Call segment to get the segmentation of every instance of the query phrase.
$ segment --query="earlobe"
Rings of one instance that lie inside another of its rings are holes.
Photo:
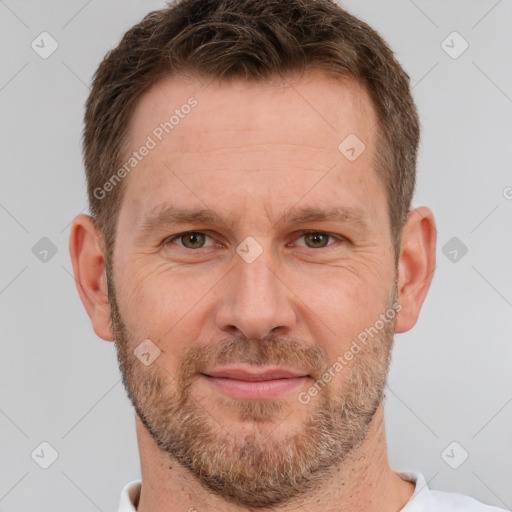
[[[101,338],[108,341],[112,341],[113,337],[110,320],[110,309],[108,301],[108,287],[104,254],[101,245],[100,236],[91,217],[82,213],[74,219],[71,228],[69,246],[75,281],[80,298],[90,318],[95,333]]]
[[[398,302],[403,306],[395,321],[395,332],[399,333],[409,331],[416,323],[423,303],[431,284],[436,264],[436,246],[437,234],[433,212],[428,207],[419,207],[409,212],[408,220],[403,230],[398,269]]]

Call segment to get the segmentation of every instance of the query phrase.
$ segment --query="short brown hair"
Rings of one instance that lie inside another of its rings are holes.
[[[420,131],[418,117],[409,86],[409,78],[395,58],[389,47],[373,29],[330,0],[179,0],[158,11],[151,12],[125,34],[117,47],[108,52],[94,75],[91,91],[86,104],[85,123],[82,141],[91,215],[101,234],[108,264],[113,252],[118,213],[122,199],[123,183],[113,187],[105,197],[98,198],[96,192],[109,181],[126,159],[129,121],[138,99],[150,87],[164,76],[183,74],[214,79],[239,78],[247,80],[268,81],[277,76],[289,75],[317,69],[339,78],[349,76],[364,85],[370,96],[378,118],[377,155],[375,170],[387,188],[391,232],[397,261],[401,240],[401,232],[407,218],[415,186],[416,157]]]

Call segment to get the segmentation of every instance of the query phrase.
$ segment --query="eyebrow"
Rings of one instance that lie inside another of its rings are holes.
[[[179,224],[201,224],[218,225],[223,224],[232,230],[237,216],[225,218],[210,209],[196,209],[184,207],[178,207],[165,204],[155,207],[153,211],[142,219],[136,231],[137,240],[142,240],[153,232],[159,229]],[[288,225],[303,224],[314,222],[326,222],[330,221],[353,224],[364,230],[369,230],[369,219],[367,213],[359,207],[347,206],[328,208],[312,207],[292,208],[284,213],[280,219],[272,225],[290,224]]]
[[[290,224],[299,224],[311,222],[315,222],[334,221],[342,223],[352,223],[360,225],[363,228],[367,228],[369,224],[368,216],[365,211],[358,207],[341,206],[330,208],[308,207],[296,209],[294,208],[285,213],[281,221]]]

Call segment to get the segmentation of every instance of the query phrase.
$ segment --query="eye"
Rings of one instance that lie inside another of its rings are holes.
[[[200,249],[208,246],[204,245],[207,238],[211,238],[208,235],[202,232],[197,232],[189,232],[177,234],[170,238],[164,241],[164,245],[175,243],[176,240],[179,240],[182,244],[181,246],[187,249]]]
[[[342,241],[344,239],[341,237],[336,237],[327,233],[319,231],[302,231],[299,239],[303,237],[305,241],[305,245],[299,245],[299,246],[316,249],[323,248],[334,244],[328,243],[329,239],[338,240]]]
[[[186,249],[200,249],[208,247],[212,247],[215,243],[206,244],[206,240],[209,239],[213,242],[212,238],[204,232],[196,231],[191,231],[174,235],[163,241],[162,245],[175,244]],[[305,244],[298,244],[298,246],[314,249],[319,249],[335,245],[335,243],[329,243],[329,239],[342,242],[346,240],[342,237],[336,236],[325,232],[309,230],[310,231],[302,231],[300,234],[299,239],[304,238]]]

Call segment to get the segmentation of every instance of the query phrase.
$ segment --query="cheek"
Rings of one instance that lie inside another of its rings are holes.
[[[374,324],[381,314],[385,313],[390,297],[388,287],[382,280],[372,279],[363,279],[347,271],[339,270],[330,274],[329,278],[310,280],[305,285],[303,280],[297,281],[293,288],[300,300],[298,306],[301,311],[301,315],[309,325],[318,324],[317,334],[324,333],[321,339],[317,339],[317,343],[322,343],[332,359],[344,352],[358,334]]]
[[[169,265],[160,265],[152,268],[146,266],[139,270],[127,271],[132,278],[124,284],[124,299],[121,311],[125,322],[130,332],[138,339],[148,338],[156,341],[163,350],[169,344],[179,351],[179,347],[189,345],[191,340],[196,339],[200,331],[202,322],[197,319],[204,305],[202,300],[207,298],[208,291],[214,286],[216,279],[198,274],[189,274],[185,276],[174,269],[169,269]]]

